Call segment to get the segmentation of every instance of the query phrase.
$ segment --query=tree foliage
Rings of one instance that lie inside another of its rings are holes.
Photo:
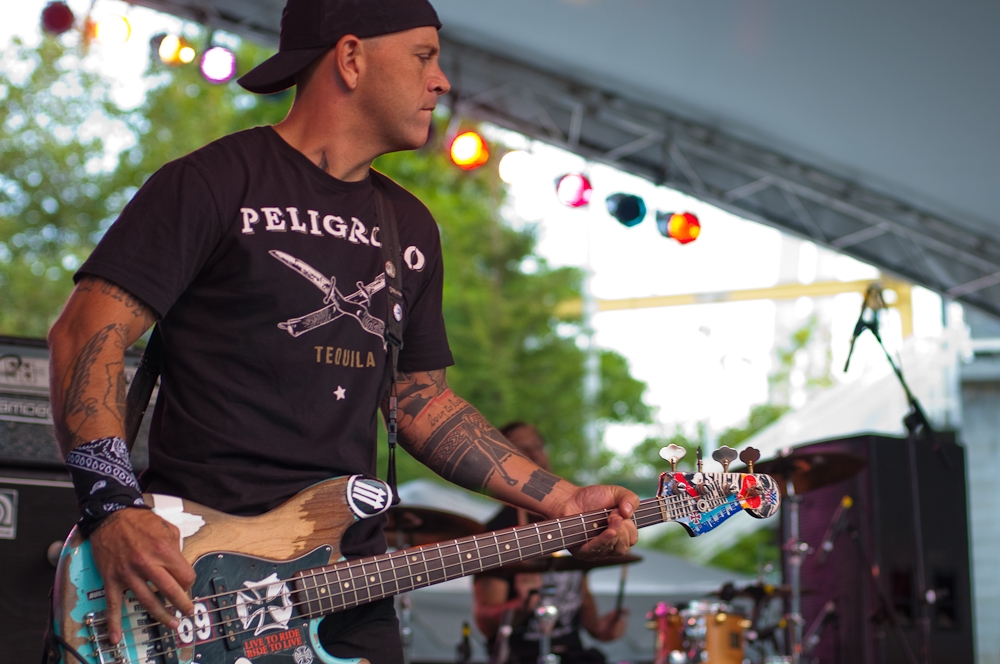
[[[139,108],[122,111],[108,100],[106,83],[81,71],[73,47],[49,38],[36,50],[20,47],[20,56],[32,64],[31,73],[20,83],[0,71],[5,98],[0,132],[2,187],[0,202],[0,278],[5,300],[0,308],[0,333],[42,337],[72,288],[71,274],[133,193],[160,166],[228,133],[281,120],[291,101],[291,93],[261,97],[244,92],[234,82],[215,86],[204,81],[194,66],[169,69],[154,64],[146,76],[151,88]],[[446,274],[444,314],[457,366],[449,370],[449,383],[497,425],[513,419],[533,422],[549,440],[555,472],[568,477],[603,464],[612,455],[588,447],[583,436],[588,414],[600,421],[647,422],[651,416],[642,396],[646,385],[632,378],[625,360],[613,351],[600,351],[601,390],[590,412],[582,389],[587,356],[577,343],[583,321],[558,317],[555,312],[558,303],[581,298],[582,274],[574,268],[553,268],[535,254],[536,238],[532,229],[516,230],[498,216],[505,190],[493,170],[485,168],[471,173],[458,170],[444,157],[439,143],[420,151],[392,154],[379,159],[376,166],[426,202],[440,225]],[[92,136],[83,130],[94,112],[106,118],[132,139],[132,144],[112,155],[98,131]],[[245,43],[237,53],[241,72],[269,55],[264,49]],[[400,481],[430,472],[402,453],[398,456]]]

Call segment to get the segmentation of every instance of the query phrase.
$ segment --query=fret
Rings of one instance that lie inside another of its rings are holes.
[[[543,553],[550,553],[554,551],[557,551],[563,548],[555,538],[555,536],[551,531],[551,525],[545,525],[545,531],[542,532],[542,524],[540,524],[535,526],[538,534],[541,549]]]
[[[319,589],[319,601],[321,614],[332,612],[334,608],[333,598],[330,591],[331,589],[328,574],[328,567],[322,567],[322,583]],[[318,575],[313,579],[319,583],[319,577]],[[326,607],[324,607],[324,600],[327,602]]]
[[[410,550],[405,557],[405,568],[406,574],[399,583],[400,590],[405,591],[412,590],[417,587],[416,583],[421,583],[426,580],[426,565],[424,560],[423,547]]]
[[[559,519],[556,523],[558,527],[559,535],[559,539],[561,548],[566,548],[566,540],[565,535],[563,531],[563,519]]]
[[[428,573],[433,582],[441,581],[456,577],[461,567],[460,553],[456,543],[452,542],[439,548],[439,553],[440,557],[434,570]]]
[[[475,566],[474,571],[482,571],[485,569],[483,564],[482,553],[480,550],[479,541],[479,537],[475,537],[472,539],[472,543],[475,549],[475,560],[474,558]]]
[[[386,553],[378,562],[378,568],[382,574],[383,586],[387,594],[393,595],[401,592],[396,573],[395,558],[399,555],[395,553],[391,554]],[[386,577],[388,577],[388,581],[385,581]]]
[[[460,576],[465,576],[475,569],[474,565],[475,559],[474,553],[470,551],[467,542],[456,542],[456,548],[459,559],[459,570]],[[449,578],[451,575],[451,571],[449,570]],[[466,567],[467,563],[470,567]]]
[[[492,540],[485,542],[482,548],[480,548],[481,570],[491,569],[502,565],[500,553],[500,544],[494,532],[486,535],[483,539]]]
[[[321,615],[322,607],[319,602],[319,596],[317,590],[317,584],[316,577],[307,570],[300,578],[303,588],[303,592],[306,597],[306,614],[311,617]],[[312,585],[312,590],[309,589],[310,582]],[[311,605],[316,604],[315,608]]]
[[[352,572],[352,579],[358,592],[364,591],[366,594],[365,602],[369,602],[377,598],[372,596],[372,587],[375,583],[376,577],[371,577],[365,572],[364,563],[365,558],[358,561],[356,566]]]
[[[365,583],[368,590],[370,599],[377,599],[384,595],[384,588],[380,571],[378,570],[377,556],[369,559],[369,562],[361,564],[361,569],[362,573],[365,578]]]
[[[519,535],[519,550],[524,558],[535,557],[543,553],[541,543],[541,537],[539,532],[537,526],[528,526],[520,530]]]
[[[512,530],[508,529],[500,532],[496,535],[498,542],[498,549],[500,561],[504,564],[515,561],[520,560],[519,553],[516,548],[517,542],[516,534]]]

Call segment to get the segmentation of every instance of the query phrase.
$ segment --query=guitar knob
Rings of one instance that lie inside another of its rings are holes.
[[[737,458],[738,454],[735,449],[727,446],[721,446],[712,453],[713,459],[720,463],[723,467],[724,472],[729,473],[728,469],[731,462]]]
[[[749,475],[754,473],[754,465],[760,458],[760,451],[752,447],[746,447],[739,455],[740,460],[744,462],[747,466]]]
[[[671,465],[672,472],[676,472],[677,463],[686,455],[687,450],[679,445],[671,444],[660,449],[659,453],[662,459],[669,461]]]

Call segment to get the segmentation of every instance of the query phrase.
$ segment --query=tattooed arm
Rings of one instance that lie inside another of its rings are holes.
[[[57,440],[64,455],[82,443],[110,436],[125,437],[126,387],[124,371],[124,352],[155,322],[155,314],[147,305],[116,285],[98,278],[84,277],[78,284],[48,336],[50,355],[50,393]],[[156,586],[172,604],[186,613],[194,610],[186,590],[194,581],[194,571],[180,553],[178,529],[147,510],[123,509],[104,519],[92,534],[90,540],[95,562],[105,584],[111,640],[116,644],[120,639],[120,604],[123,592],[129,588],[155,619],[176,627],[179,623],[151,591],[148,582]]]
[[[502,501],[554,518],[602,508],[618,508],[610,516],[608,529],[576,552],[583,557],[622,555],[638,540],[635,523],[628,519],[639,504],[635,494],[620,487],[602,486],[578,487],[542,469],[524,456],[482,417],[477,410],[449,389],[444,369],[426,372],[400,373],[397,380],[399,442],[416,458],[447,480],[471,490],[484,491]]]
[[[108,436],[124,436],[126,384],[124,370],[124,352],[156,321],[153,312],[141,301],[112,283],[92,277],[84,277],[77,286],[59,318],[49,333],[51,398],[57,439],[64,455],[81,443]]]

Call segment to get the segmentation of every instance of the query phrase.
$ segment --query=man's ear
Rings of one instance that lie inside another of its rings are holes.
[[[360,38],[354,35],[348,34],[341,38],[333,50],[333,61],[334,73],[337,78],[337,83],[346,91],[352,91],[356,89],[363,65],[360,60],[360,56],[363,46]]]

